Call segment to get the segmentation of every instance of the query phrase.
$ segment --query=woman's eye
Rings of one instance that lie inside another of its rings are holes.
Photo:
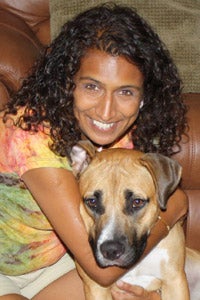
[[[120,94],[124,96],[134,96],[134,92],[130,90],[121,90]]]
[[[98,91],[98,89],[97,85],[93,84],[85,84],[85,88],[88,90],[94,91]]]

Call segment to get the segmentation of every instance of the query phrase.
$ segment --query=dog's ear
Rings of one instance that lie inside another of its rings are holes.
[[[96,151],[94,146],[90,141],[86,140],[82,140],[77,143],[77,144],[73,146],[71,152],[70,151],[70,156],[72,164],[71,164],[74,175],[78,178],[80,175],[87,167],[94,155],[95,155]]]
[[[158,199],[161,209],[166,209],[166,206],[169,196],[174,192],[178,185],[180,181],[182,172],[182,168],[177,161],[167,157],[160,154],[150,153],[148,153],[141,157],[141,164],[145,166],[148,169],[152,176],[157,190],[158,195]]]

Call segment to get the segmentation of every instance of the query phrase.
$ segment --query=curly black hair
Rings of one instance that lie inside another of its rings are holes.
[[[166,155],[172,155],[179,145],[181,137],[187,127],[186,116],[186,109],[181,96],[181,82],[175,65],[166,47],[148,23],[138,15],[135,9],[118,5],[107,3],[87,10],[66,23],[62,28],[60,33],[45,50],[30,76],[24,80],[22,87],[7,105],[6,114],[17,114],[18,108],[25,107],[25,111],[22,117],[18,119],[17,125],[26,130],[37,131],[39,125],[50,126],[50,135],[53,141],[52,150],[62,156],[68,155],[70,148],[82,137],[73,112],[73,93],[75,86],[73,79],[80,67],[80,60],[90,48],[99,49],[111,55],[123,56],[130,62],[138,66],[144,77],[144,91],[143,100],[144,104],[134,125],[132,136],[135,148],[145,152],[159,152]]]

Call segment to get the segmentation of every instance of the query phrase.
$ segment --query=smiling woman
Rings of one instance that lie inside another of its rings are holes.
[[[82,58],[80,68],[75,77],[75,83],[76,87],[74,91],[74,114],[84,135],[95,143],[100,146],[105,145],[110,145],[117,142],[131,126],[136,119],[138,115],[142,97],[143,87],[143,76],[138,67],[133,64],[128,62],[124,57],[112,56],[103,51],[93,49],[88,51],[87,55]]]

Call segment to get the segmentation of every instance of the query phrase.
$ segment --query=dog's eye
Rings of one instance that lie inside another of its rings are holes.
[[[87,198],[85,199],[85,203],[88,207],[93,208],[93,209],[97,207],[97,200],[94,196],[94,198]]]
[[[140,209],[141,208],[145,205],[146,201],[144,199],[136,198],[137,199],[133,199],[132,202],[132,207],[136,209]]]
[[[97,190],[95,191],[94,191],[93,195],[89,195],[89,196],[84,198],[84,203],[90,215],[91,214],[96,216],[98,215],[102,215],[105,211],[105,209],[102,204],[102,191],[98,190]]]
[[[125,201],[125,205],[124,210],[125,214],[131,215],[136,212],[143,208],[149,201],[149,199],[147,199],[141,198],[134,194],[132,190],[126,189],[124,193],[126,202]]]

